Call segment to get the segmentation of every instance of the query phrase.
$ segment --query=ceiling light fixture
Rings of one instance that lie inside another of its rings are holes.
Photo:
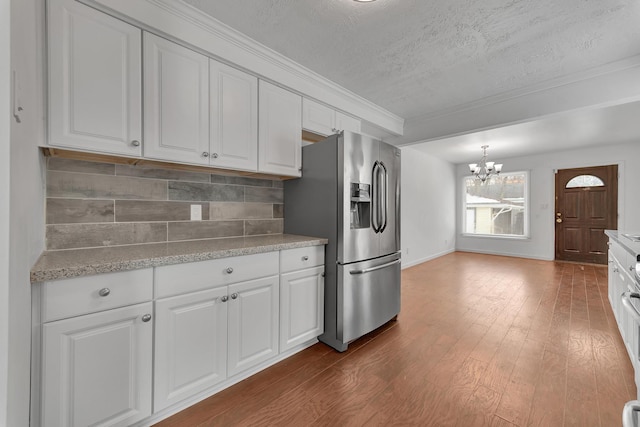
[[[355,0],[353,1],[360,2],[372,2],[376,0]]]
[[[493,175],[499,175],[501,171],[503,164],[496,164],[493,162],[487,162],[487,156],[486,149],[490,146],[486,145],[482,145],[483,154],[482,158],[478,164],[474,163],[469,164],[469,168],[472,174],[479,180],[484,183]]]

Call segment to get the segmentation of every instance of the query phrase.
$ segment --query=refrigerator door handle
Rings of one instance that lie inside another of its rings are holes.
[[[359,270],[351,270],[349,273],[352,275],[358,275],[363,274],[382,269],[401,262],[401,261],[402,260],[399,259],[383,264],[373,267]]]
[[[371,195],[372,199],[371,208],[371,217],[372,227],[375,233],[378,233],[380,229],[379,222],[379,211],[378,207],[379,203],[378,184],[378,174],[379,162],[375,161],[373,166],[372,175],[372,188]]]
[[[380,234],[385,230],[387,226],[388,212],[388,173],[386,168],[383,162],[380,162],[380,169],[382,172],[382,174],[384,185],[382,197],[383,201],[383,205],[381,210],[383,213],[383,219],[381,227],[379,229]]]

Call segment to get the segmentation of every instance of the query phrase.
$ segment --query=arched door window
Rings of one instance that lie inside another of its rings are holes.
[[[605,186],[604,182],[599,177],[592,175],[580,175],[573,178],[567,183],[565,188],[590,187],[601,187]]]

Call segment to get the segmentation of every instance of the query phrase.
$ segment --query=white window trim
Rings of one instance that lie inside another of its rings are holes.
[[[531,240],[530,231],[530,212],[531,208],[530,203],[530,189],[531,185],[530,180],[530,170],[525,170],[521,171],[502,172],[500,176],[522,174],[526,177],[525,178],[524,205],[524,235],[500,234],[488,234],[470,233],[466,232],[466,211],[467,207],[466,202],[466,188],[465,181],[469,178],[474,178],[474,175],[464,175],[461,180],[460,185],[462,189],[461,193],[462,199],[461,219],[462,223],[462,231],[461,236],[475,238],[484,238],[506,240]]]

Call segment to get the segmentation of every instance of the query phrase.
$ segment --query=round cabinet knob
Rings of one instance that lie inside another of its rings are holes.
[[[557,218],[556,221],[557,223],[561,223],[564,221],[560,218]]]
[[[109,288],[103,288],[99,290],[99,294],[101,297],[105,297],[111,294],[109,293],[111,292]]]
[[[209,153],[208,152],[204,152],[203,151],[202,156],[206,158],[209,157]]]
[[[148,322],[150,321],[152,316],[150,315],[152,314],[146,314],[142,316],[142,321],[144,322]]]
[[[632,273],[635,269],[635,267],[631,266],[630,265],[629,269]]]
[[[308,261],[309,259],[310,258],[306,255],[302,257],[303,262],[304,261]]]
[[[227,302],[228,300],[228,296],[224,295],[226,296],[222,296],[221,299],[222,302]]]
[[[216,153],[212,153],[212,158],[216,159],[218,158],[218,154]]]
[[[228,267],[226,270],[226,273],[231,274],[232,274],[234,270],[233,269],[232,267]]]
[[[236,299],[238,298],[238,294],[237,293],[233,293],[231,296],[232,299]]]
[[[141,146],[140,145],[140,141],[136,140],[132,140],[134,141],[131,141],[131,145],[135,147]]]

